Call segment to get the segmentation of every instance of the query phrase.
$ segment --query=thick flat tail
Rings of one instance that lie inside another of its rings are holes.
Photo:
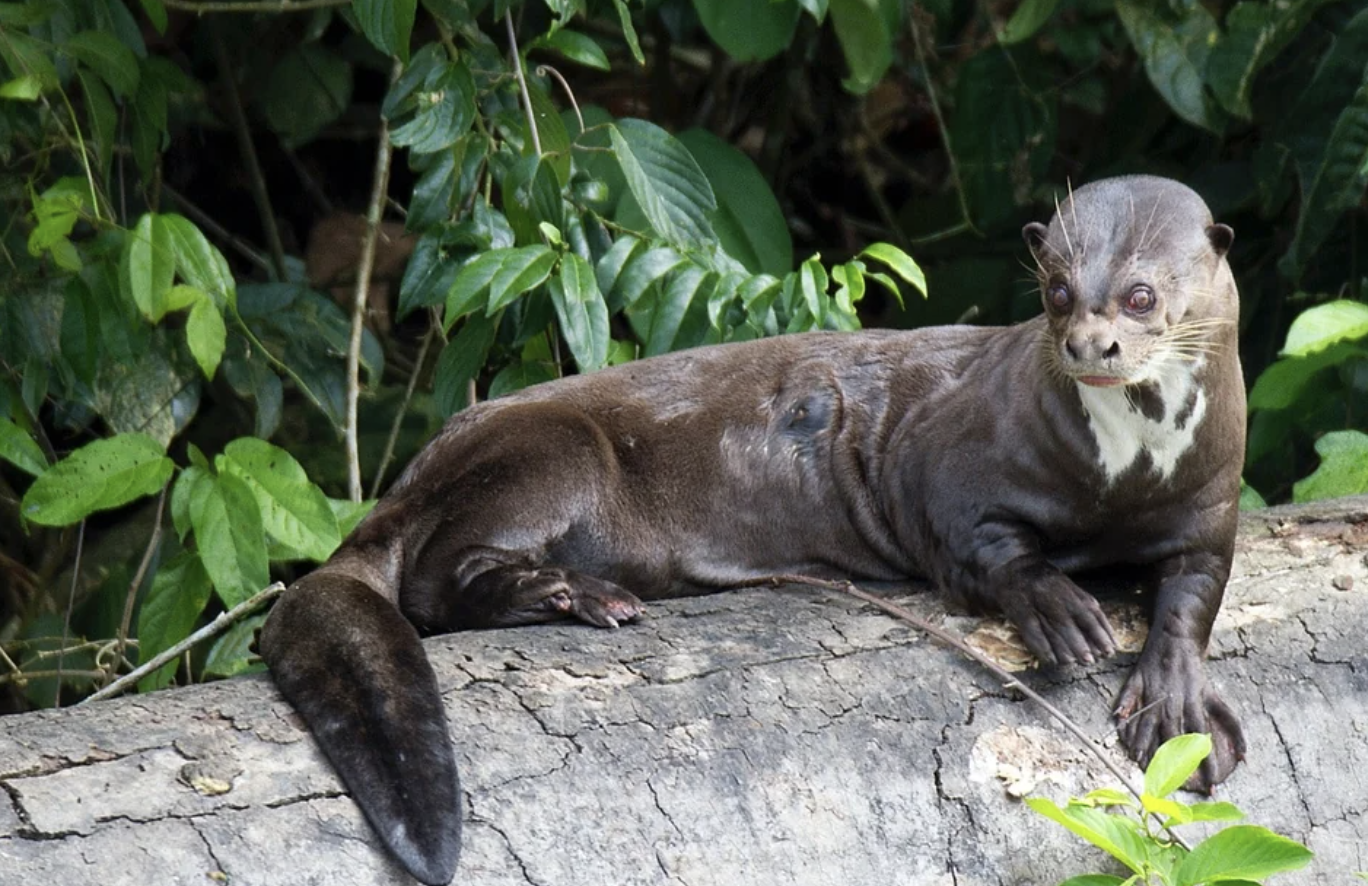
[[[360,581],[338,573],[314,572],[291,587],[277,603],[260,636],[260,650],[285,698],[297,709],[381,840],[406,869],[422,883],[438,886],[452,881],[460,852],[461,806],[458,776],[434,673],[414,629],[392,605]]]

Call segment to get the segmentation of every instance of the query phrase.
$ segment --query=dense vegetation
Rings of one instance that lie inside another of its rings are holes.
[[[471,402],[545,379],[692,345],[815,328],[1020,320],[1038,310],[1018,230],[1047,215],[1066,183],[1143,170],[1189,182],[1238,233],[1231,259],[1243,292],[1242,353],[1252,391],[1247,503],[1368,491],[1368,305],[1364,305],[1364,192],[1368,177],[1368,10],[1351,1],[1056,0],[1009,2],[853,0],[28,0],[0,6],[0,263],[0,636],[9,708],[79,695],[181,639],[210,615],[327,556],[395,471],[445,416]],[[142,688],[246,670],[258,614],[142,681]]]

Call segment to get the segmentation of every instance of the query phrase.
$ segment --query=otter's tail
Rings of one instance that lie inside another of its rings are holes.
[[[453,878],[460,850],[461,807],[458,777],[435,676],[413,627],[392,604],[356,579],[334,572],[318,571],[298,581],[278,602],[260,635],[260,650],[284,696],[299,712],[378,835],[409,872],[424,884],[447,884]]]

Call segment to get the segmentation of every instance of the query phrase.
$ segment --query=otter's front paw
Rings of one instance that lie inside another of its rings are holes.
[[[1019,586],[1014,592],[1000,596],[1000,603],[1006,615],[1013,621],[1030,651],[1045,664],[1091,663],[1114,653],[1116,644],[1109,622],[1096,600],[1063,575],[1053,575]]]
[[[1208,685],[1202,670],[1200,655],[1194,650],[1183,650],[1165,655],[1149,654],[1147,650],[1123,687],[1115,709],[1119,735],[1134,759],[1143,766],[1147,765],[1161,743],[1178,735],[1188,733],[1207,733],[1212,741],[1213,751],[1185,786],[1190,790],[1209,793],[1215,785],[1225,780],[1245,755],[1246,745],[1239,721],[1232,711]]]

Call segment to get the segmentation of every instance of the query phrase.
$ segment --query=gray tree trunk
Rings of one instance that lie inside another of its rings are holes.
[[[807,884],[1040,886],[1109,867],[1101,855],[1013,798],[1024,790],[1059,800],[1113,781],[1058,724],[972,663],[863,605],[819,590],[751,591],[652,605],[650,621],[611,632],[570,625],[446,636],[426,643],[442,686],[466,793],[466,842],[457,883],[556,886]],[[263,676],[3,719],[0,731],[0,884],[81,884],[398,884],[410,882],[386,856],[293,713]],[[1318,854],[1311,867],[1273,883],[1349,885],[1368,864],[1368,497],[1307,509],[1272,511],[1246,518],[1234,577],[1212,642],[1212,682],[1241,715],[1250,745],[1248,760],[1218,792],[1257,822],[1305,842]],[[1127,654],[1093,668],[1022,676],[1121,758],[1107,711],[1134,656]],[[966,635],[1000,658],[1016,654],[999,622],[948,614],[932,594],[910,597],[913,609]],[[1134,602],[1107,604],[1133,651],[1144,622]]]

